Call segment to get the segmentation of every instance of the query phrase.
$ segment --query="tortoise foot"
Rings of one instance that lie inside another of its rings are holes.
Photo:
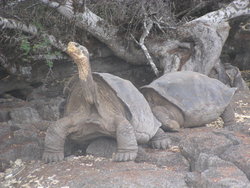
[[[157,149],[165,149],[169,148],[169,139],[165,138],[165,139],[156,140],[152,140],[151,143],[152,148]]]
[[[58,162],[63,160],[64,158],[64,154],[62,152],[58,153],[46,152],[44,152],[42,159],[45,163]]]
[[[167,136],[167,135],[162,129],[158,129],[158,130],[155,135],[151,140],[150,142],[152,147],[152,148],[157,149],[165,149],[169,148],[171,141]]]
[[[137,152],[117,152],[113,157],[113,161],[121,162],[128,161],[134,161],[137,155]]]

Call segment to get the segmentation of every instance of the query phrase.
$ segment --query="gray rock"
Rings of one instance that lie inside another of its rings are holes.
[[[225,136],[222,134],[215,134],[212,132],[208,132],[204,131],[200,132],[195,132],[195,130],[193,134],[186,135],[188,136],[180,142],[181,153],[190,161],[190,164],[191,170],[194,170],[195,161],[197,161],[200,154],[200,153],[204,153],[216,155],[219,155],[223,153],[230,147],[237,144],[238,144],[235,137],[234,141],[233,138],[229,139]]]
[[[203,188],[213,187],[214,188],[246,188],[250,186],[249,181],[244,173],[241,171],[232,163],[221,159],[217,156],[201,153],[198,159],[195,164],[195,169],[193,169],[197,172],[193,174],[188,174],[186,177],[186,181],[189,186]]]
[[[9,112],[10,111],[3,109],[5,110],[1,110],[0,113],[0,122],[5,122],[9,120],[10,119]]]
[[[17,108],[11,111],[10,113],[11,121],[13,125],[17,124],[20,125],[31,124],[31,123],[40,121],[41,119],[36,109],[32,108],[28,106],[24,106],[24,107]]]
[[[221,155],[219,156],[224,160],[232,162],[234,164],[245,173],[249,180],[250,180],[250,144],[249,146],[250,141],[250,137],[245,137],[245,138],[248,143],[239,145],[233,146],[229,148]]]
[[[35,108],[40,116],[43,120],[54,121],[60,118],[61,114],[61,107],[63,103],[66,100],[61,97],[57,97],[53,98],[49,98],[41,99],[33,101],[31,102],[34,103]]]
[[[218,168],[232,166],[232,163],[228,162],[225,161],[219,158],[218,156],[206,154],[201,152],[196,162],[193,170],[201,173],[202,172],[208,170],[210,168]]]
[[[10,115],[11,119],[8,123],[2,123],[0,127],[0,161],[8,161],[12,160],[13,161],[19,158],[26,160],[32,160],[41,158],[41,154],[43,147],[43,138],[40,131],[34,126],[34,123],[40,123],[41,119],[37,111],[33,108],[28,105],[26,106],[19,107],[10,111]]]
[[[21,144],[15,144],[11,145],[0,152],[0,160],[3,160],[14,161],[18,158],[20,158],[27,161],[30,160],[40,159],[42,154],[42,147],[37,143],[23,143]]]
[[[29,130],[19,129],[21,130],[14,131],[13,134],[13,140],[15,144],[19,144],[27,142],[31,142],[38,141],[39,138],[37,134],[34,130],[32,131],[33,130]]]
[[[188,172],[189,170],[189,164],[187,160],[179,153],[181,152],[173,152],[169,150],[153,150],[149,148],[140,148],[139,153],[135,161],[140,163],[143,162],[153,164],[159,167],[165,168],[167,170],[173,170],[177,172]]]

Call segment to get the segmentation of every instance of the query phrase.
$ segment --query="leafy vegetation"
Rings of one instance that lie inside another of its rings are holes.
[[[53,50],[51,45],[49,39],[43,36],[41,36],[41,38],[37,40],[31,40],[27,37],[26,36],[22,36],[20,41],[20,45],[19,47],[22,52],[22,60],[25,61],[30,61],[32,58],[32,56],[37,55],[43,56],[46,64],[50,69],[53,68],[53,62],[51,59],[52,57],[57,56],[62,56],[61,52],[56,50]]]
[[[22,54],[26,56],[27,55],[28,55],[31,49],[31,47],[30,43],[26,37],[23,37],[21,40],[20,48],[24,53]]]

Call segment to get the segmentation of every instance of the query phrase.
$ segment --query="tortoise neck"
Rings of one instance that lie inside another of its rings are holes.
[[[77,57],[75,57],[73,58],[75,63],[77,64],[78,69],[79,79],[81,86],[82,90],[82,94],[86,101],[88,103],[91,105],[98,105],[98,95],[96,83],[94,82],[93,78],[89,61],[88,57],[84,56],[85,55],[81,55]]]
[[[92,74],[90,65],[88,57],[84,56],[85,55],[81,55],[77,57],[73,57],[74,61],[77,65],[78,69],[79,77],[81,80],[85,81],[90,78],[90,79],[94,80],[92,78]]]

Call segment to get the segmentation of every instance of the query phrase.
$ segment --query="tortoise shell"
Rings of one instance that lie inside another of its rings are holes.
[[[162,97],[178,107],[184,114],[185,126],[199,125],[208,123],[218,118],[229,104],[237,88],[230,88],[228,87],[218,80],[210,78],[207,76],[196,72],[186,71],[182,71],[180,72],[175,72],[166,74],[155,80],[150,84],[146,86],[142,87],[142,92],[154,91]]]

